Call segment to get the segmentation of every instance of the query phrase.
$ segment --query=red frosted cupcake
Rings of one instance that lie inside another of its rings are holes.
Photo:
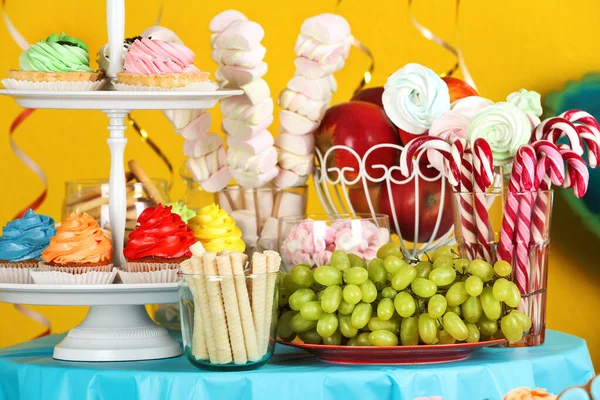
[[[172,207],[165,207],[161,204],[145,209],[138,218],[136,229],[129,236],[129,242],[124,249],[124,255],[127,261],[126,273],[120,273],[123,283],[134,283],[133,279],[138,283],[148,283],[174,281],[181,262],[191,257],[189,247],[196,242],[193,232],[183,221],[180,216],[172,212]],[[143,275],[134,276],[128,273],[146,273]]]

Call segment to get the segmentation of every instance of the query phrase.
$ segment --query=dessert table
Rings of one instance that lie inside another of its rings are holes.
[[[443,395],[444,400],[455,399],[496,400],[512,388],[522,386],[547,388],[551,392],[557,393],[569,386],[585,384],[595,374],[585,340],[570,335],[549,330],[545,345],[531,348],[488,348],[475,353],[467,360],[453,363],[421,365],[385,366],[355,366],[327,364],[300,350],[278,345],[271,362],[258,370],[238,372],[215,372],[196,369],[183,357],[152,361],[122,362],[66,362],[52,359],[53,346],[62,339],[64,335],[54,335],[0,350],[0,399],[110,399],[114,398],[135,399],[240,399],[259,398],[270,399],[295,397],[314,400],[339,398],[350,399],[412,399],[419,396]]]

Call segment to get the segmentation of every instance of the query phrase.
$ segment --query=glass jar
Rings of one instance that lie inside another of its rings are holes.
[[[180,201],[186,205],[187,207],[196,211],[201,208],[215,202],[214,194],[204,190],[198,182],[196,182],[190,173],[185,164],[180,167],[179,173],[183,180],[186,186],[185,192],[183,197]]]
[[[278,290],[279,272],[258,274],[221,275],[185,274],[180,282],[180,303],[182,334],[185,354],[191,363],[200,368],[224,370],[239,370],[252,369],[267,363],[273,354],[275,343],[279,295]]]

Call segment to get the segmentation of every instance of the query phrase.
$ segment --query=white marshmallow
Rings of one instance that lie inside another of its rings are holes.
[[[197,109],[190,110],[163,110],[163,114],[167,117],[175,129],[178,134],[180,134],[179,130],[183,128],[187,125],[199,115],[203,113],[205,110]]]
[[[261,223],[265,221],[271,215],[273,211],[275,190],[271,188],[267,187],[266,188],[257,190],[256,192],[256,196],[258,199],[258,208],[259,216]],[[244,208],[253,212],[256,213],[254,190],[244,190]]]
[[[247,122],[243,121],[239,121],[228,118],[224,118],[222,122],[223,128],[229,135],[234,137],[239,140],[248,140],[257,135],[268,128],[272,124],[274,116],[270,115],[259,124],[251,124]]]
[[[268,69],[267,63],[263,62],[254,67],[256,68],[249,69],[233,66],[222,66],[218,68],[215,77],[220,76],[224,78],[223,80],[230,82],[237,87],[244,85],[261,78],[267,73]]]
[[[202,136],[206,135],[209,131],[212,123],[212,119],[211,114],[205,112],[197,114],[199,115],[182,129],[178,132],[187,140],[197,140]]]
[[[310,134],[319,126],[319,122],[312,121],[305,117],[294,112],[286,110],[281,110],[279,115],[280,117],[281,130],[296,135],[305,135]]]
[[[194,140],[186,140],[184,143],[184,155],[195,158],[202,156],[217,150],[223,143],[223,139],[219,136],[212,133],[208,133]]]
[[[215,76],[215,80],[220,83],[225,82],[226,82],[226,79],[222,73],[221,68],[217,68],[214,75]]]
[[[298,175],[291,171],[281,170],[277,176],[274,181],[275,185],[280,188],[287,188],[303,186],[305,185],[308,179],[309,175],[303,176]]]
[[[245,243],[247,248],[251,248],[255,247],[257,239],[257,224],[256,217],[253,212],[246,210],[239,210],[231,212],[230,215],[235,221],[237,227],[241,230],[242,234],[242,238]]]
[[[214,33],[217,33],[222,31],[230,24],[235,21],[242,20],[247,20],[247,17],[242,13],[236,10],[230,9],[222,12],[213,17],[209,24],[209,30]]]
[[[310,98],[320,100],[331,101],[332,93],[337,90],[337,85],[335,84],[335,80],[331,80],[332,76],[329,76],[317,79],[311,79],[301,75],[296,75],[287,83],[287,88],[293,91],[301,93]]]
[[[244,92],[246,98],[254,105],[258,104],[270,97],[270,89],[268,85],[264,79],[259,79],[240,86],[240,87]]]
[[[283,192],[277,216],[279,218],[287,216],[300,215],[306,214],[306,197],[292,192]]]
[[[246,188],[257,188],[263,186],[273,180],[278,174],[279,168],[275,167],[270,170],[262,174],[257,175],[251,172],[247,172],[242,170],[236,170],[230,169],[232,175],[239,185]]]
[[[312,153],[307,155],[299,155],[291,153],[286,151],[280,150],[278,153],[278,164],[282,169],[291,171],[299,175],[308,175],[312,173],[314,165],[314,156]]]
[[[244,20],[236,20],[227,25],[219,34],[215,40],[215,46],[223,49],[242,50],[248,51],[257,47],[264,37],[264,29],[256,22]]]
[[[309,155],[313,153],[315,145],[314,136],[310,134],[306,135],[296,135],[284,132],[277,136],[275,140],[276,146],[283,150],[294,154],[301,155]]]
[[[331,44],[325,44],[307,35],[300,34],[295,45],[295,52],[297,56],[306,58],[319,63],[320,64],[330,65],[331,64],[336,65],[344,59],[344,51],[345,43],[343,42]]]
[[[278,219],[273,217],[269,217],[265,221],[257,244],[260,250],[272,250],[277,251],[278,236],[279,232],[279,228]]]
[[[301,26],[301,33],[312,37],[323,43],[336,43],[345,42],[349,36],[351,36],[349,23],[342,17],[336,14],[325,13],[306,19]]]
[[[264,151],[268,148],[274,144],[274,139],[270,132],[265,130],[247,140],[240,140],[230,135],[227,136],[227,141],[228,147],[244,152],[253,156],[257,155]]]
[[[266,52],[266,47],[260,45],[250,51],[231,50],[216,48],[212,50],[212,57],[215,62],[220,65],[237,66],[247,68],[253,68],[262,62]]]
[[[253,156],[235,149],[229,149],[227,156],[227,164],[233,169],[246,171],[258,174],[265,173],[276,166],[278,157],[277,151],[273,146],[263,152],[255,156]]]
[[[283,109],[291,111],[306,117],[312,121],[320,121],[327,109],[328,104],[325,101],[321,100],[312,99],[302,94],[285,88],[281,93],[279,97],[279,104]]]
[[[309,60],[303,57],[297,57],[294,61],[296,68],[296,74],[304,76],[313,79],[317,79],[325,77],[330,75],[342,69],[345,63],[343,59],[335,64],[320,64],[317,62]]]
[[[215,173],[211,175],[208,179],[201,183],[202,188],[206,191],[212,193],[220,191],[226,187],[229,183],[231,179],[231,174],[228,167],[224,166]]]
[[[225,165],[226,161],[226,153],[225,149],[222,145],[218,150],[201,157],[194,158],[190,158],[185,162],[186,166],[194,178],[198,182],[202,182],[208,179],[212,174],[216,173],[219,169]]]
[[[220,103],[221,112],[228,118],[234,120],[247,122],[251,124],[259,124],[273,116],[274,106],[274,102],[270,97],[255,105],[254,106],[245,95],[241,95],[223,99]]]

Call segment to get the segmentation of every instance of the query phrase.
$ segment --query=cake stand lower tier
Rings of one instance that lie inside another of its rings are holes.
[[[0,302],[16,304],[66,306],[91,306],[83,322],[71,330],[54,349],[53,358],[68,361],[132,361],[169,358],[179,356],[182,352],[180,344],[171,338],[166,329],[155,323],[146,312],[144,304],[162,304],[177,303],[179,299],[177,283],[168,284],[151,284],[67,285],[5,284],[0,284]]]

